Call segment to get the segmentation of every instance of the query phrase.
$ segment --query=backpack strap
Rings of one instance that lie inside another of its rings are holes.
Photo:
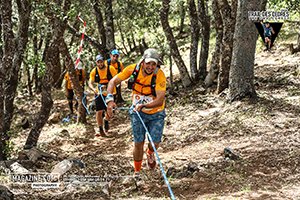
[[[98,67],[96,67],[95,70],[96,70],[95,77],[95,81],[96,83],[100,83],[100,77],[98,71]]]
[[[157,73],[159,69],[159,67],[157,67],[154,72],[152,76],[151,83],[151,92],[154,97],[156,97],[156,93],[155,89],[156,83]]]
[[[108,65],[107,68],[107,78],[109,82],[112,78],[112,75],[110,69],[110,65]]]
[[[121,71],[121,64],[118,60],[117,62],[118,68],[118,73],[122,72]]]
[[[121,71],[121,64],[118,60],[117,62],[118,68],[118,73],[122,72]],[[107,59],[107,65],[110,66],[111,64],[111,59]]]

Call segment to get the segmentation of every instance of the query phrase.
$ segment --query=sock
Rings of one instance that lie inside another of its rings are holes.
[[[142,164],[142,160],[140,161],[135,161],[134,159],[134,170],[135,172],[139,172],[141,170]]]

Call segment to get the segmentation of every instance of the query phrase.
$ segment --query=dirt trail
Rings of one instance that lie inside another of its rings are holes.
[[[300,199],[300,166],[299,162],[300,150],[300,88],[300,54],[290,55],[285,45],[280,45],[273,53],[265,52],[257,54],[255,69],[255,83],[259,99],[256,104],[250,104],[245,101],[227,104],[224,95],[203,94],[203,88],[192,88],[186,91],[179,91],[177,96],[167,95],[167,116],[163,140],[159,153],[177,199]],[[87,164],[85,168],[74,167],[66,174],[104,176],[129,176],[133,173],[132,160],[132,140],[129,116],[125,111],[120,111],[112,123],[109,138],[95,138],[95,123],[94,116],[88,116],[89,125],[61,124],[47,124],[43,130],[39,142],[40,148],[57,156],[56,160],[41,161],[37,167],[49,172],[54,165],[65,158],[77,158]],[[144,162],[143,178],[146,184],[137,190],[133,184],[129,185],[122,184],[123,178],[112,182],[110,186],[110,195],[105,194],[102,187],[93,187],[65,188],[58,191],[50,191],[38,192],[29,189],[26,194],[17,195],[17,199],[84,199],[168,199],[169,195],[158,169],[153,172],[147,170]],[[61,91],[55,91],[55,109],[67,114],[67,104]],[[229,146],[240,154],[241,160],[224,160],[223,149]],[[28,131],[24,131],[14,140],[17,148],[24,144]],[[18,110],[24,109],[24,113],[28,113],[25,103]],[[68,134],[62,134],[63,129],[68,130]]]

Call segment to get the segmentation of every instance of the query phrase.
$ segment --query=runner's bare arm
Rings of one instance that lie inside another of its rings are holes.
[[[123,81],[119,78],[117,77],[119,76],[115,76],[109,81],[107,89],[108,94],[113,94],[114,87],[121,83]]]
[[[108,84],[107,91],[108,94],[113,94],[114,87],[121,83],[122,81],[118,76],[114,76],[109,82]],[[111,101],[107,102],[107,114],[108,118],[111,118],[113,115],[113,108],[117,107],[115,106],[117,105],[113,102],[115,101]]]
[[[97,91],[96,88],[94,88],[93,84],[94,82],[91,78],[88,83],[89,88],[92,90],[95,95],[97,95]]]

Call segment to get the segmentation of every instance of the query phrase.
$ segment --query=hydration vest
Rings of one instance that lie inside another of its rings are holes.
[[[130,77],[128,81],[128,88],[133,90],[146,96],[153,95],[155,98],[156,96],[156,90],[155,92],[156,81],[157,73],[159,69],[159,66],[156,68],[152,75],[151,84],[149,85],[145,85],[138,82],[137,78],[141,67],[138,65],[136,65],[133,72]],[[151,93],[147,94],[144,93],[136,90],[135,88],[135,84],[137,84],[143,86],[143,88],[146,87],[151,87]]]
[[[101,80],[105,80],[106,79],[101,79],[101,78],[98,72],[98,68],[97,70],[98,67],[96,67],[95,70],[96,70],[95,77],[95,81],[96,83],[100,83]],[[112,79],[112,77],[111,73],[109,69],[109,66],[107,66],[107,78],[108,82]],[[107,85],[109,83],[104,83],[103,85]]]
[[[121,71],[121,65],[119,61],[117,61],[118,69],[118,73],[122,72]],[[108,68],[111,64],[111,59],[108,59],[107,62],[107,63]]]

